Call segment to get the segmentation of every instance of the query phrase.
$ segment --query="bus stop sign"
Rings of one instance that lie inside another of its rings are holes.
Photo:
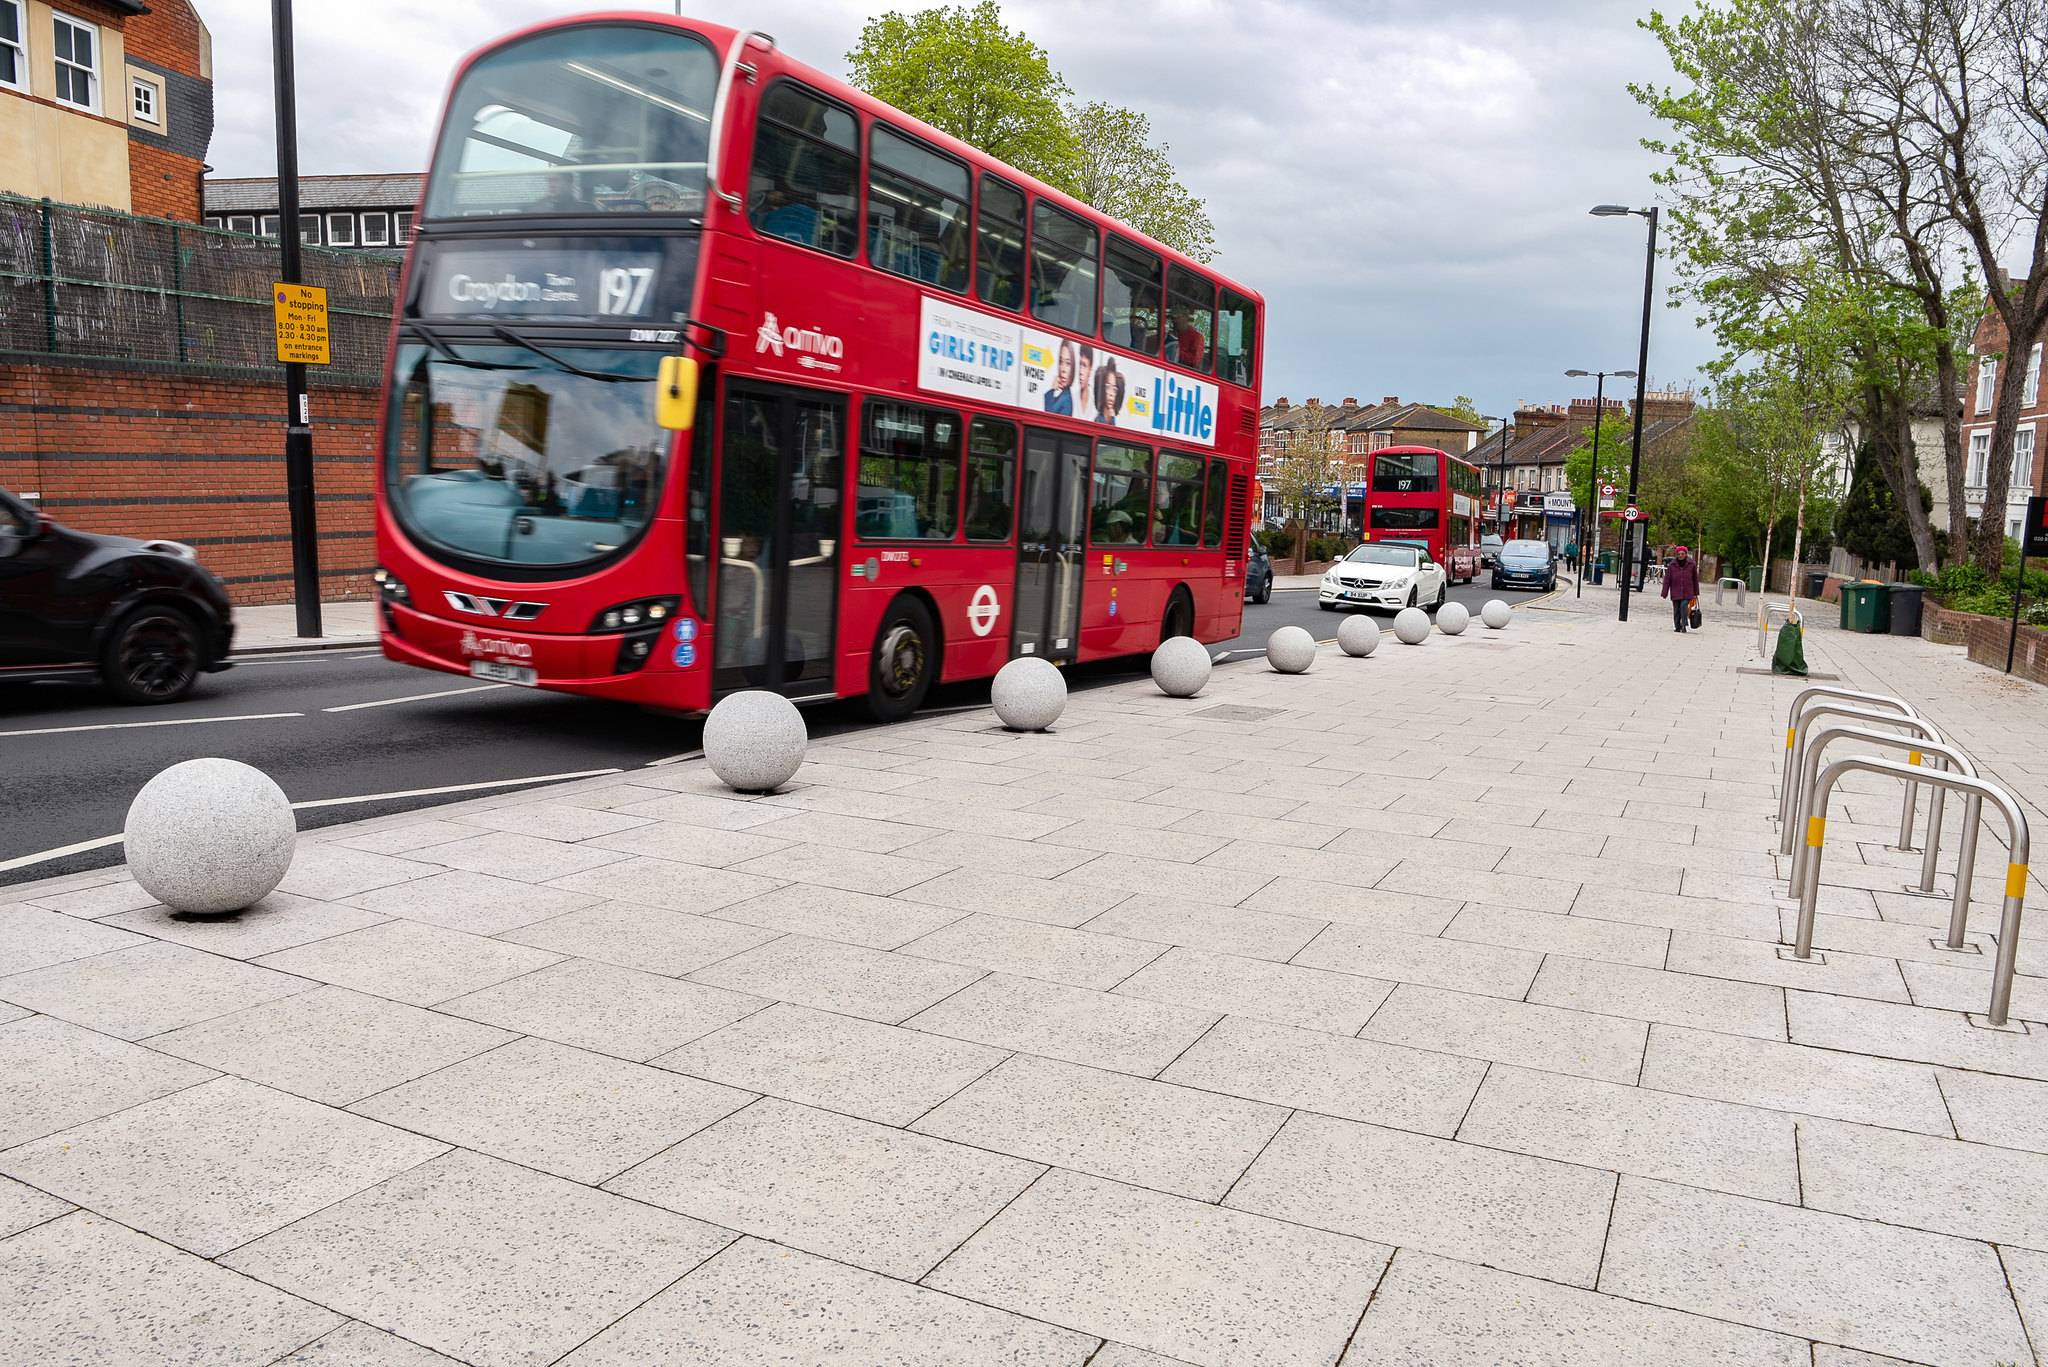
[[[279,363],[330,364],[329,322],[326,289],[319,287],[296,284],[277,283],[273,287],[276,355]]]

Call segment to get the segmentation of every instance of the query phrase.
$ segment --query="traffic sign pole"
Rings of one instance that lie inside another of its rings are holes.
[[[286,397],[285,469],[291,534],[297,632],[301,638],[316,638],[322,635],[320,582],[309,400],[305,364],[283,353]],[[279,213],[281,295],[301,282],[298,172],[292,18],[292,0],[272,0],[273,48]],[[286,301],[279,299],[279,311],[282,316]],[[325,315],[323,290],[321,314]]]

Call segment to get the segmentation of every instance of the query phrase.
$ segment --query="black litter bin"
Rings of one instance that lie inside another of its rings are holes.
[[[1918,637],[1921,633],[1923,585],[1894,581],[1887,586],[1889,602],[1889,634]]]
[[[1815,600],[1822,598],[1828,576],[1826,571],[1805,571],[1804,597]]]

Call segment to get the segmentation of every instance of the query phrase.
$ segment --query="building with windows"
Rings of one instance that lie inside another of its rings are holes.
[[[1340,404],[1326,405],[1316,396],[1294,405],[1284,396],[1260,410],[1260,479],[1265,491],[1261,517],[1276,521],[1282,516],[1272,474],[1274,462],[1308,429],[1323,430],[1335,456],[1353,468],[1346,481],[1352,496],[1362,496],[1367,455],[1392,446],[1426,446],[1470,459],[1469,452],[1478,442],[1482,428],[1429,405],[1403,401],[1397,396],[1387,396],[1375,404],[1363,404],[1355,397],[1345,397]]]
[[[327,175],[300,177],[300,236],[305,245],[395,252],[411,242],[414,214],[424,175],[409,174]],[[280,226],[276,177],[255,178],[209,178],[205,185],[205,221],[208,226],[275,237]]]
[[[214,120],[211,37],[188,0],[61,0],[0,0],[0,192],[189,221],[200,218],[200,187]]]
[[[1568,487],[1567,460],[1583,444],[1589,442],[1599,413],[1594,400],[1583,398],[1560,404],[1517,406],[1512,423],[1479,441],[1464,457],[1481,468],[1488,518],[1498,527],[1505,490],[1515,494],[1508,520],[1508,537],[1549,538],[1563,545],[1564,529],[1557,524],[1560,513],[1568,525],[1572,512],[1585,503],[1587,490]],[[1644,402],[1644,449],[1647,457],[1686,437],[1694,416],[1694,397],[1686,391],[1649,391]],[[1608,415],[1628,417],[1631,409],[1617,397],[1602,404]]]
[[[1965,494],[1968,513],[1974,520],[1983,517],[1994,414],[2003,369],[2010,366],[2024,366],[2019,414],[2004,517],[2008,535],[2017,536],[2030,495],[2047,489],[2048,395],[2044,393],[2042,380],[2044,343],[2038,338],[2022,350],[2010,347],[2003,320],[1988,304],[1974,337],[1962,413],[1962,438],[1965,461]]]

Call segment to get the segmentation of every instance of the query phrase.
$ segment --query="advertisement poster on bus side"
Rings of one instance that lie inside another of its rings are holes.
[[[918,385],[928,391],[1094,422],[1157,440],[1212,446],[1216,443],[1218,388],[1087,343],[1079,342],[927,295],[922,298]]]

